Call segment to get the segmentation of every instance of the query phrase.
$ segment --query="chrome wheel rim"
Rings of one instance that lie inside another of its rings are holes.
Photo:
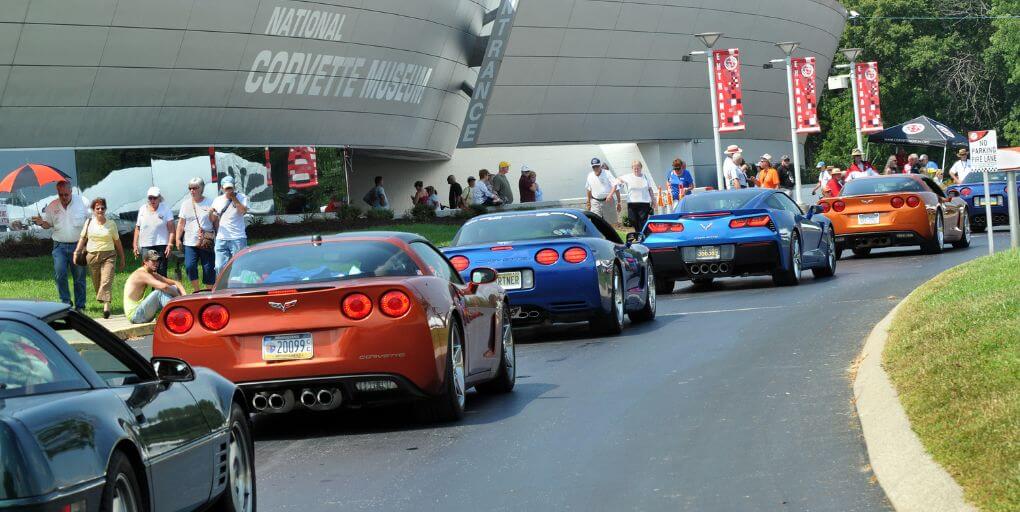
[[[828,240],[828,262],[830,269],[835,268],[835,247],[834,236],[830,232]]]
[[[138,512],[138,507],[137,501],[133,490],[127,478],[124,474],[118,474],[114,486],[113,496],[111,510],[113,512]]]
[[[465,385],[465,376],[463,347],[459,331],[455,326],[451,344],[453,368],[454,391],[456,399],[460,407],[464,407],[466,394]]]
[[[801,274],[801,257],[799,243],[799,238],[795,236],[792,243],[793,263],[793,273],[795,279],[799,279]]]
[[[502,343],[504,363],[506,370],[507,376],[511,381],[515,379],[515,347],[510,319],[504,309],[504,318],[502,338]]]
[[[656,310],[656,297],[657,293],[652,266],[647,266],[647,279],[646,288],[648,291],[648,297],[647,299],[650,310],[653,314]]]
[[[937,242],[940,247],[944,245],[944,237],[943,220],[941,215],[937,213],[936,224],[936,232]]]
[[[239,424],[234,424],[231,429],[228,451],[228,490],[237,509],[243,511],[249,511],[253,509],[252,494],[252,474],[246,436]]]
[[[624,321],[624,311],[623,304],[624,304],[622,280],[621,276],[614,271],[614,287],[613,291],[614,309],[614,314],[618,323],[622,325]]]
[[[969,215],[964,217],[964,222],[963,220],[964,228],[964,241],[968,244],[971,240],[972,235],[969,220]]]

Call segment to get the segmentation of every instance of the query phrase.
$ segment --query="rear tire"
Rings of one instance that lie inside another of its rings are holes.
[[[774,284],[778,286],[791,286],[798,285],[800,281],[802,269],[802,256],[799,235],[796,231],[792,233],[790,245],[790,267],[786,269],[781,268],[777,269],[773,275]]]
[[[593,320],[589,322],[591,328],[596,334],[605,335],[617,335],[621,333],[623,329],[624,317],[624,292],[622,280],[622,273],[619,267],[614,264],[612,272],[612,286],[610,300],[610,312],[601,312],[601,317]]]
[[[646,292],[645,303],[641,310],[629,313],[629,317],[633,323],[647,322],[653,320],[656,315],[656,299],[657,289],[652,266],[649,264],[646,268]]]
[[[944,251],[944,222],[941,210],[936,212],[936,218],[932,240],[925,241],[921,247],[923,253],[930,254],[938,254]]]
[[[866,257],[871,254],[872,248],[870,247],[862,247],[860,248],[856,248],[852,249],[853,254],[857,257]]]
[[[493,380],[474,386],[478,392],[484,394],[503,394],[511,392],[515,386],[516,372],[515,343],[508,307],[504,304],[502,316],[500,365],[496,376]]]
[[[419,421],[425,423],[441,423],[457,421],[463,418],[466,392],[464,368],[464,355],[462,331],[459,323],[454,323],[449,331],[449,337],[443,388],[443,392],[438,396],[420,401],[415,403],[415,412]]]
[[[833,276],[836,269],[836,245],[834,241],[834,234],[830,232],[827,235],[827,252],[825,265],[821,267],[817,267],[812,270],[813,275],[817,278],[824,278]]]
[[[254,450],[248,417],[243,408],[238,403],[232,403],[229,421],[229,441],[231,445],[228,451],[228,474],[227,487],[211,510],[217,511],[230,512],[256,512],[256,479],[254,463]]]
[[[845,250],[845,248],[844,244],[838,243],[837,243],[835,247],[835,256],[837,261],[842,259],[842,255]]]
[[[986,230],[986,226],[972,226],[971,228],[973,233],[984,233]]]
[[[656,290],[657,294],[672,294],[675,287],[675,279],[669,278],[656,277],[655,282]]]
[[[136,470],[126,455],[120,451],[114,451],[106,476],[106,481],[101,498],[99,509],[102,512],[122,511],[131,512],[143,512],[148,510],[139,486]]]
[[[959,249],[963,249],[968,248],[971,244],[971,229],[969,215],[965,213],[964,219],[962,223],[964,232],[963,233],[960,240],[952,243],[953,247]]]

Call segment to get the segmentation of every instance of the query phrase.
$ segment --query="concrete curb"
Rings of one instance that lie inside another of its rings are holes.
[[[154,331],[155,323],[150,323],[148,324],[143,324],[120,328],[112,331],[113,333],[123,340],[131,338],[142,337],[152,335]]]
[[[882,365],[882,355],[887,342],[891,323],[903,303],[902,301],[884,319],[877,324],[865,342],[853,387],[855,402],[872,468],[887,496],[898,512],[976,511],[977,509],[964,500],[962,488],[930,455],[912,429],[905,412],[898,399],[898,395]]]

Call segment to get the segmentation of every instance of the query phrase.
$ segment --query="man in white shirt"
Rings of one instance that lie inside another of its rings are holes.
[[[747,188],[747,176],[736,162],[742,157],[742,150],[736,145],[729,145],[724,153],[728,156],[723,162],[724,186],[725,189],[741,188]]]
[[[47,205],[40,216],[33,218],[33,223],[45,229],[52,229],[51,237],[53,242],[54,276],[60,299],[65,304],[72,305],[71,296],[67,281],[69,268],[73,283],[74,297],[73,307],[80,311],[84,310],[86,303],[86,266],[73,265],[73,254],[84,227],[90,215],[88,199],[74,194],[70,182],[64,181],[56,184],[58,197]]]
[[[954,163],[949,172],[955,184],[959,184],[963,183],[965,178],[972,170],[972,165],[969,159],[969,151],[966,149],[960,149],[958,152],[958,161]]]
[[[632,163],[632,174],[622,175],[614,184],[615,189],[624,188],[627,192],[628,218],[635,233],[641,232],[648,218],[653,211],[652,199],[655,195],[655,184],[651,175],[643,174],[643,164],[636,160]]]
[[[586,208],[593,213],[601,217],[605,218],[604,211],[605,204],[615,193],[617,213],[622,210],[622,206],[620,202],[620,192],[616,188],[614,184],[616,180],[612,173],[608,170],[603,168],[603,162],[598,158],[592,158],[590,163],[592,171],[588,175],[586,179]]]
[[[246,228],[244,217],[248,210],[248,199],[244,194],[235,191],[235,179],[231,176],[226,176],[219,181],[223,193],[213,201],[208,217],[217,224],[215,244],[216,271],[218,275],[230,259],[247,246]]]

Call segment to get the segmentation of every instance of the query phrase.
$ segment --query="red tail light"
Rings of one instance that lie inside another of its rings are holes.
[[[344,298],[342,302],[342,308],[344,315],[353,320],[360,320],[365,318],[372,312],[372,302],[369,297],[361,293],[352,293]]]
[[[821,202],[820,204],[822,208],[822,213],[828,213],[831,209],[831,205],[827,202]]]
[[[451,263],[458,272],[462,272],[468,268],[470,264],[470,260],[466,257],[462,256],[455,256],[449,259]]]
[[[969,197],[972,193],[972,189],[968,187],[965,187],[960,190],[960,194],[965,197]]]
[[[513,247],[511,246],[495,246],[489,249],[492,251],[509,251],[513,249]]]
[[[574,247],[565,251],[563,256],[564,260],[570,263],[576,264],[584,261],[587,257],[587,251],[580,247]]]
[[[394,290],[386,293],[381,297],[379,303],[381,311],[387,316],[395,318],[405,315],[409,310],[411,306],[410,298],[403,291]]]
[[[217,331],[222,329],[229,323],[229,312],[224,306],[217,304],[212,304],[202,309],[200,316],[200,322],[203,327],[212,331]]]
[[[768,226],[771,219],[768,215],[755,217],[734,219],[730,221],[730,228],[760,227],[764,227]]]
[[[183,307],[176,307],[167,312],[165,319],[165,324],[168,330],[176,334],[183,334],[190,330],[194,324],[195,319],[193,314],[187,309]]]
[[[836,212],[841,212],[845,210],[846,206],[845,202],[844,202],[840,200],[836,200],[832,205],[832,209]]]
[[[296,289],[284,289],[282,290],[271,290],[266,293],[266,295],[280,295],[296,293],[299,291]]]
[[[899,208],[903,207],[905,203],[904,199],[898,196],[895,196],[890,199],[890,205],[894,208]]]
[[[906,198],[906,205],[912,208],[919,206],[921,201],[919,197],[915,196],[908,196],[907,200]]]
[[[551,249],[543,249],[538,252],[535,257],[536,262],[543,265],[551,265],[557,262],[559,258],[559,254],[555,250]]]
[[[684,225],[680,223],[651,222],[646,226],[650,233],[680,232],[684,231]]]

